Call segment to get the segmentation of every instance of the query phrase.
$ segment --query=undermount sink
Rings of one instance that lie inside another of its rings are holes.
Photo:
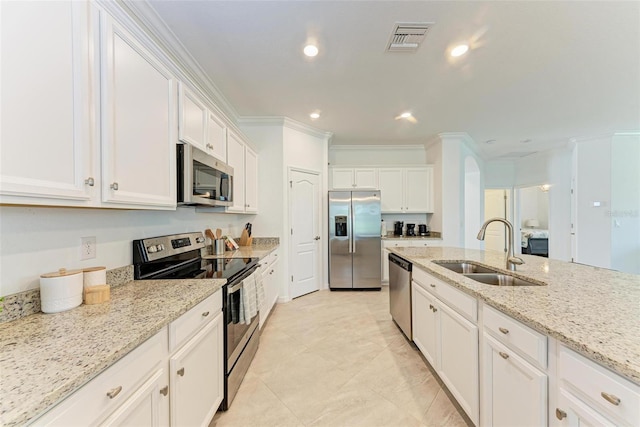
[[[486,273],[480,274],[464,274],[465,278],[466,277],[485,284],[497,286],[543,286],[544,284],[529,281],[508,275],[504,274],[494,273],[490,274]]]
[[[497,273],[497,271],[493,269],[479,265],[466,262],[445,262],[433,261],[438,265],[457,273],[463,274],[480,273]]]

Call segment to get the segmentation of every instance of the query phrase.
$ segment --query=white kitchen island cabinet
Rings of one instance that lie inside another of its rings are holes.
[[[2,65],[0,89],[1,113],[0,202],[28,204],[49,199],[51,204],[60,203],[83,206],[98,193],[99,173],[92,156],[98,145],[93,127],[89,119],[92,111],[92,82],[97,74],[91,62],[92,39],[90,31],[91,9],[88,2],[4,2],[0,3],[1,24],[0,28]]]
[[[102,145],[102,200],[106,203],[136,205],[160,208],[176,208],[175,144],[177,139],[177,82],[173,75],[131,34],[106,13],[101,13],[101,43],[102,85],[101,89]]]

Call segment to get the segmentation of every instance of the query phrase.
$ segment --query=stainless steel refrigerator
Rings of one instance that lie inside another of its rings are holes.
[[[380,191],[329,191],[329,285],[331,289],[381,289],[381,239],[380,234],[381,218]]]

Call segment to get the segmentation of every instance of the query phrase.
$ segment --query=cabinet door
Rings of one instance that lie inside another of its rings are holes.
[[[90,34],[90,8],[88,2],[9,2],[1,1],[0,6],[0,33],[1,43],[0,100],[1,121],[0,132],[1,149],[0,164],[0,193],[4,195],[52,198],[85,201],[93,197],[92,182],[97,183],[99,178],[92,164],[92,147],[95,142],[92,126],[90,98],[93,69],[89,53],[93,50]],[[32,203],[28,198],[18,203]]]
[[[277,272],[278,264],[277,259],[267,267],[262,274],[264,291],[265,296],[262,307],[260,309],[260,323],[259,327],[262,328],[263,325],[276,302],[279,294],[278,289]]]
[[[258,209],[258,159],[256,153],[248,147],[245,146],[245,206],[245,212],[257,213]]]
[[[526,426],[547,426],[547,375],[543,373],[494,339],[485,332],[484,339],[483,418],[485,425],[510,427],[519,425]]]
[[[458,402],[473,422],[478,426],[479,408],[478,346],[478,327],[455,312],[444,304],[440,304],[438,308],[440,312],[440,369],[438,373]]]
[[[354,169],[353,175],[354,179],[354,187],[360,189],[378,189],[378,184],[377,169],[372,168],[368,168],[364,169],[360,168],[358,169]]]
[[[177,119],[176,114],[176,83],[169,71],[156,59],[129,33],[112,20],[107,14],[103,13],[101,17],[102,69],[102,198],[104,202],[110,203],[172,208],[176,207],[176,189],[175,168]]]
[[[207,108],[202,101],[180,81],[179,88],[179,137],[180,141],[193,145],[203,150],[207,151],[207,147],[205,146],[208,114]]]
[[[559,420],[558,425],[569,427],[593,427],[616,426],[617,424],[609,420],[603,415],[576,397],[566,389],[560,387],[558,391],[558,406],[555,410],[555,418]]]
[[[171,425],[178,426],[198,426],[207,425],[213,417],[223,398],[224,393],[223,386],[223,316],[221,312],[214,319],[170,358],[170,387]]]
[[[169,426],[169,399],[168,394],[169,390],[168,383],[169,383],[166,368],[160,367],[143,385],[112,414],[100,425],[107,426]]]
[[[413,341],[434,369],[438,370],[439,364],[439,359],[437,351],[438,347],[438,332],[439,328],[438,307],[436,303],[436,299],[419,285],[412,281],[412,321]]]
[[[389,169],[385,168],[378,171],[379,188],[381,193],[381,209],[382,213],[394,213],[403,212],[403,172],[401,168]]]
[[[245,148],[244,144],[233,132],[229,131],[228,133],[227,150],[227,163],[234,169],[233,176],[233,205],[226,208],[228,212],[245,212]]]
[[[331,179],[333,189],[352,189],[354,185],[354,172],[352,168],[333,168],[331,171],[332,181]]]
[[[226,126],[222,120],[212,112],[209,112],[207,124],[207,148],[209,148],[208,152],[215,157],[227,164],[227,130]]]
[[[381,251],[381,255],[382,275],[382,281],[384,282],[388,282],[389,280],[389,264],[388,257],[390,252],[383,247]]]
[[[407,168],[405,171],[405,181],[404,185],[405,203],[404,202],[405,212],[413,212],[420,213],[433,212],[432,190],[433,182],[431,168]]]

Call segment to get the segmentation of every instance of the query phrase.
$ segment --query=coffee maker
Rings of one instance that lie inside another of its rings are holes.
[[[394,223],[394,235],[397,236],[402,236],[403,234],[403,229],[404,223],[401,221],[397,221],[395,222]]]
[[[425,224],[419,224],[418,226],[419,230],[418,232],[419,236],[429,236],[430,234],[429,227]]]
[[[417,236],[416,235],[415,228],[415,224],[409,223],[407,225],[406,236],[411,237]]]

